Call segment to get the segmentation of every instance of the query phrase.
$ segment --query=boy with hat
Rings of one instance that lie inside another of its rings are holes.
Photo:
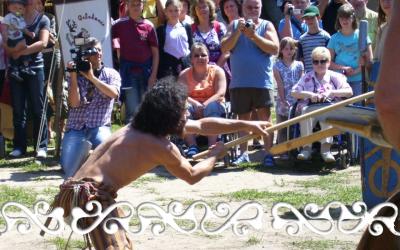
[[[319,22],[320,16],[319,9],[315,6],[310,6],[305,9],[302,17],[307,25],[308,31],[304,34],[300,36],[298,47],[299,49],[298,53],[299,59],[303,61],[304,65],[305,71],[306,72],[313,70],[312,62],[311,53],[316,47],[326,47],[330,39],[329,33],[319,27]]]
[[[24,35],[34,38],[35,34],[31,32],[26,29],[26,24],[25,20],[23,16],[25,10],[26,0],[8,0],[8,9],[9,13],[4,17],[3,22],[4,29],[3,36],[6,41],[7,39],[7,45],[17,51],[23,50],[27,47]],[[12,77],[19,81],[23,81],[20,75],[20,73],[31,75],[35,75],[35,72],[29,67],[30,60],[30,56],[21,56],[18,58],[10,58],[11,71],[10,74]]]

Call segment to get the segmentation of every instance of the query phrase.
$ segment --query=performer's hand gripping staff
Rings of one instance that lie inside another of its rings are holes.
[[[374,96],[374,91],[372,91],[367,93],[354,97],[338,102],[328,106],[302,115],[286,121],[282,122],[270,127],[266,128],[266,132],[269,133],[273,132],[273,131],[281,129],[297,123],[303,120],[337,109],[353,103],[359,102],[363,100],[368,99]],[[228,149],[235,146],[252,139],[257,137],[260,135],[252,134],[247,135],[235,140],[228,142],[224,144],[225,148]],[[193,156],[193,159],[196,160],[200,159],[209,154],[209,150],[207,150]]]

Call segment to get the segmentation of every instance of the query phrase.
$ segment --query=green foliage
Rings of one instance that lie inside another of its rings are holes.
[[[57,237],[49,240],[49,243],[55,245],[57,250],[61,250],[68,249],[72,250],[73,249],[84,249],[86,246],[85,242],[82,240],[73,240],[71,239],[68,244],[68,246],[66,249],[65,247],[67,243],[67,239],[61,238],[62,237]]]
[[[262,242],[262,238],[259,238],[255,236],[250,236],[248,240],[246,241],[246,245],[251,246],[253,246],[261,243]]]
[[[5,185],[0,185],[0,205],[2,205],[7,202],[12,201],[18,202],[28,207],[33,205],[36,201],[36,198],[38,194],[37,192],[31,189],[24,188],[20,187],[12,187]],[[15,209],[11,209],[9,210],[13,210]]]
[[[349,241],[329,240],[307,240],[303,241],[299,241],[291,242],[291,248],[299,249],[316,250],[325,249],[323,250],[334,249],[339,249],[346,250],[355,249],[356,247],[354,243]]]

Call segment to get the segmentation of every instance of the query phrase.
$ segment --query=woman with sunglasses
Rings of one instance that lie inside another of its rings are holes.
[[[292,96],[299,99],[296,112],[298,114],[307,112],[308,106],[316,103],[333,102],[343,97],[349,97],[353,95],[352,89],[348,83],[346,77],[342,74],[332,71],[328,69],[331,62],[331,55],[328,49],[324,47],[318,47],[313,50],[311,55],[313,66],[313,70],[304,74],[297,84],[292,87]],[[323,160],[328,163],[336,161],[331,153],[330,149],[333,139],[332,137],[321,140],[321,155]],[[314,118],[311,118],[300,122],[300,133],[302,137],[311,134],[313,128],[318,120]],[[307,160],[311,159],[311,145],[305,145],[297,157],[300,160]],[[320,121],[321,130],[331,127]]]
[[[209,53],[207,47],[202,43],[194,43],[191,49],[191,59],[192,67],[184,70],[179,76],[178,82],[179,82],[188,86],[188,99],[189,105],[188,110],[190,114],[190,119],[196,120],[205,117],[221,117],[226,112],[223,103],[226,90],[226,80],[224,72],[220,67],[214,64],[209,64]],[[199,152],[194,135],[187,135],[185,138],[187,144],[190,146],[186,156],[191,157]],[[217,136],[208,136],[208,144],[211,145],[216,144]]]

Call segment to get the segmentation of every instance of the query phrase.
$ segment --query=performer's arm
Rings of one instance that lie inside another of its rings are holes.
[[[191,165],[188,160],[183,157],[176,146],[172,144],[172,156],[167,159],[165,163],[165,166],[170,173],[175,176],[183,180],[192,185],[196,183],[206,176],[210,174],[218,158],[223,157],[225,151],[226,151],[222,143],[220,142],[211,147],[207,158],[198,163],[194,166]]]
[[[400,39],[400,34],[397,30],[400,24],[400,5],[399,1],[392,1],[392,15],[389,24],[387,36],[385,43],[378,81],[376,88],[375,99],[379,120],[383,128],[385,135],[388,140],[396,149],[400,150],[400,131],[398,127],[400,123],[400,99],[398,95],[399,86],[400,72],[398,65],[398,61],[400,57],[400,51],[398,48],[398,42]]]
[[[188,120],[185,127],[186,133],[191,134],[214,135],[230,133],[241,131],[250,131],[262,135],[267,136],[265,129],[272,125],[266,121],[249,121],[228,119],[211,117],[198,120]]]

